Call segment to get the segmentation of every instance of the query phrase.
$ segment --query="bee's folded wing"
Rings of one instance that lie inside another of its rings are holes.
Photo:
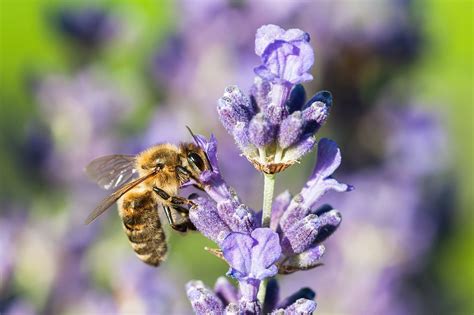
[[[119,187],[131,180],[137,172],[135,168],[135,156],[131,155],[124,155],[116,154],[114,155],[109,155],[98,158],[89,163],[86,168],[86,172],[90,178],[96,182],[101,187],[107,190]]]

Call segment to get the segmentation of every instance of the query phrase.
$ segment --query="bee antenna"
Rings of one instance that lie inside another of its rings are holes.
[[[197,144],[198,144],[196,138],[195,134],[193,132],[190,127],[186,125],[186,127],[189,132],[193,138],[196,143]]]

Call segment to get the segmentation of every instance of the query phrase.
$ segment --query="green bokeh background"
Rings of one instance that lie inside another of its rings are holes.
[[[457,204],[452,206],[456,226],[454,234],[440,245],[438,253],[433,262],[437,275],[455,297],[464,303],[467,310],[474,310],[474,212],[474,132],[473,125],[474,113],[473,74],[474,70],[473,39],[474,1],[439,0],[435,1],[420,1],[416,2],[417,12],[422,16],[427,48],[423,58],[408,73],[404,73],[400,79],[409,81],[413,94],[419,95],[425,104],[439,104],[441,112],[448,117],[450,137],[453,143],[453,156],[454,169],[459,180],[457,187]],[[30,118],[35,116],[35,104],[27,89],[29,76],[32,72],[51,71],[67,71],[64,49],[67,49],[44,22],[45,14],[60,1],[10,0],[0,0],[0,194],[14,199],[33,198],[39,202],[50,199],[49,192],[42,189],[40,185],[32,183],[15,158],[13,145],[20,142],[24,135],[23,127]],[[144,66],[143,62],[146,52],[159,42],[162,35],[173,28],[174,5],[171,1],[157,1],[147,0],[135,1],[116,0],[102,2],[107,5],[122,7],[124,14],[136,14],[139,27],[148,30],[140,32],[139,44],[142,49],[131,47],[105,51],[104,66],[126,85],[129,81],[147,85],[139,75]],[[225,272],[225,266],[209,255],[200,255],[200,260],[196,260],[190,276],[203,279],[209,283]],[[202,237],[196,236],[185,240],[178,236],[172,238],[174,247],[184,249],[172,251],[170,261],[179,265],[189,259],[186,253],[209,244]],[[154,103],[154,95],[145,95],[133,119],[124,126],[124,132],[140,130]],[[114,241],[114,231],[104,232],[104,237],[110,236],[109,241]]]

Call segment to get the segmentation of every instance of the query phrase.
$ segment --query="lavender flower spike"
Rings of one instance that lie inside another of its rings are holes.
[[[223,239],[222,236],[227,235],[230,231],[246,233],[250,233],[255,225],[253,211],[243,204],[233,189],[226,184],[221,175],[218,163],[217,154],[217,141],[212,134],[208,141],[205,137],[198,135],[194,136],[196,142],[203,150],[208,158],[211,169],[202,172],[199,179],[204,185],[205,192],[215,201],[213,202],[206,198],[199,198],[196,203],[197,206],[190,213],[190,219],[203,234],[212,240],[220,244]]]
[[[218,102],[217,108],[221,122],[234,139],[245,156],[258,170],[268,174],[274,174],[282,171],[297,162],[305,154],[311,151],[316,143],[315,134],[327,119],[332,102],[331,94],[326,91],[318,93],[305,104],[306,92],[300,83],[313,79],[309,71],[314,62],[314,54],[309,42],[310,38],[308,34],[298,29],[285,30],[275,25],[265,25],[257,30],[255,42],[255,52],[261,59],[261,65],[255,68],[256,77],[251,92],[251,97],[246,97],[237,87],[233,86],[226,88],[224,95]]]

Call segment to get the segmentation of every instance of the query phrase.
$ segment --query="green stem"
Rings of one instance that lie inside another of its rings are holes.
[[[276,175],[274,174],[264,174],[264,183],[263,202],[262,225],[262,227],[269,227],[270,225],[272,205],[273,195],[274,191],[275,179]]]
[[[269,279],[267,278],[263,280],[260,283],[259,289],[257,297],[263,309],[263,307],[266,294],[266,290],[268,282]]]
[[[262,223],[262,227],[270,227],[271,215],[273,196],[274,192],[275,180],[276,174],[264,174],[264,187],[263,198]],[[258,295],[258,299],[263,307],[263,305],[265,298],[268,279],[264,279],[260,284]]]

